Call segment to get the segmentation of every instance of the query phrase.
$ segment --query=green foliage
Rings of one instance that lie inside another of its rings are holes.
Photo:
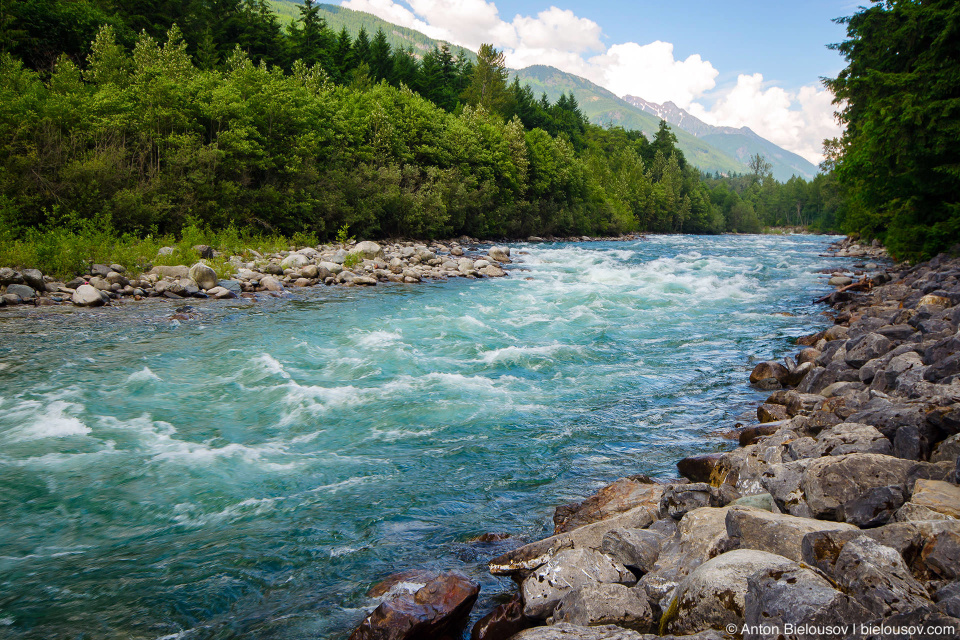
[[[363,263],[363,258],[359,254],[353,253],[348,253],[344,259],[343,265],[346,269],[350,269],[359,265]]]
[[[843,54],[849,65],[834,79],[827,81],[840,107],[839,117],[847,127],[842,137],[832,143],[831,161],[850,201],[851,214],[846,218],[844,228],[867,238],[880,237],[896,257],[917,259],[930,256],[960,241],[960,149],[956,143],[960,136],[960,56],[960,4],[947,0],[899,0],[876,3],[839,22],[847,25],[847,41],[833,46]]]
[[[339,245],[343,245],[348,243],[353,240],[354,240],[354,236],[348,236],[349,225],[345,224],[340,227],[334,239],[334,242]]]

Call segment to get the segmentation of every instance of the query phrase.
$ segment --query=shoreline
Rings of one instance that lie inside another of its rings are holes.
[[[734,433],[741,446],[730,451],[689,457],[676,462],[681,480],[658,480],[643,476],[622,477],[582,501],[556,507],[554,536],[521,546],[489,561],[490,574],[511,578],[518,587],[512,599],[489,612],[472,627],[473,640],[633,640],[680,636],[703,639],[775,637],[786,629],[808,628],[819,633],[784,636],[879,638],[883,627],[926,626],[932,633],[913,637],[951,637],[960,633],[960,325],[960,260],[941,257],[915,266],[895,265],[858,279],[834,272],[829,283],[837,289],[822,299],[835,324],[824,331],[797,340],[797,356],[758,364],[749,377],[753,388],[772,392],[757,409],[757,421]],[[351,636],[351,640],[371,638],[435,638],[466,622],[480,589],[459,573],[410,572],[386,579],[369,594],[383,599]],[[883,250],[843,240],[832,255],[882,262]],[[402,629],[410,624],[419,631],[407,636]],[[954,629],[934,636],[933,629]]]
[[[495,278],[507,276],[504,265],[511,263],[511,248],[463,236],[454,240],[428,242],[404,240],[381,244],[370,241],[297,248],[265,255],[251,249],[226,258],[210,246],[199,245],[192,248],[200,258],[190,265],[147,265],[142,273],[127,275],[127,270],[120,264],[92,264],[86,272],[67,282],[60,282],[36,269],[15,270],[8,267],[0,267],[0,308],[25,306],[50,307],[57,306],[94,307],[161,297],[174,300],[255,298],[257,294],[282,295],[290,288],[325,286],[374,286],[380,283],[414,284],[425,281],[441,281],[453,278]],[[526,238],[528,243],[567,242],[628,241],[643,240],[643,234],[624,234],[616,237]],[[225,262],[228,277],[222,279],[206,261],[215,259]],[[173,254],[172,246],[160,249],[157,257]]]

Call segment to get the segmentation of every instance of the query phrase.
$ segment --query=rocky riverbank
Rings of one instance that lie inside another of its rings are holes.
[[[923,264],[830,275],[837,290],[822,300],[832,307],[835,326],[799,340],[797,356],[755,366],[749,382],[772,393],[757,410],[758,421],[735,432],[741,446],[736,450],[684,459],[676,465],[683,479],[666,481],[637,476],[620,479],[584,501],[556,508],[554,536],[512,550],[490,561],[490,572],[516,581],[517,595],[482,618],[471,630],[474,640],[629,640],[661,637],[716,638],[960,638],[960,260],[943,256]],[[478,587],[461,575],[410,573],[386,581],[374,595],[383,599],[350,638],[455,638],[476,599]],[[883,250],[844,242],[836,253],[879,262]]]
[[[288,289],[321,285],[370,286],[388,282],[412,284],[424,281],[458,278],[496,278],[508,275],[503,265],[511,262],[511,249],[466,237],[454,240],[429,243],[410,241],[381,244],[369,241],[301,248],[265,255],[249,249],[244,255],[230,255],[221,271],[228,277],[222,278],[205,260],[222,257],[211,246],[199,245],[193,248],[201,260],[191,265],[147,266],[143,273],[131,274],[120,264],[92,264],[85,273],[67,282],[61,282],[35,269],[0,268],[0,307],[26,304],[40,306],[73,305],[81,307],[93,307],[122,301],[162,297],[177,300],[187,298],[206,298],[225,299],[254,296],[258,293],[281,294]],[[576,238],[563,240],[581,241],[638,239],[637,234],[612,238]],[[163,248],[158,256],[171,255],[173,248]],[[544,238],[530,237],[527,242],[543,242]]]

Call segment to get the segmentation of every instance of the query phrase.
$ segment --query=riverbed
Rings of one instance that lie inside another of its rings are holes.
[[[288,297],[190,303],[194,309],[176,314],[183,301],[153,301],[116,308],[35,310],[0,314],[0,638],[344,638],[375,603],[364,595],[371,584],[394,572],[414,568],[459,569],[483,584],[478,613],[512,587],[486,574],[485,561],[512,546],[550,534],[553,509],[626,475],[674,476],[678,458],[735,446],[720,436],[765,396],[745,384],[754,363],[795,351],[789,340],[829,325],[812,300],[831,290],[820,270],[852,262],[823,256],[831,237],[801,236],[656,236],[633,242],[515,244],[508,278],[355,288],[325,287],[296,290]],[[483,533],[510,534],[504,542],[472,542]]]

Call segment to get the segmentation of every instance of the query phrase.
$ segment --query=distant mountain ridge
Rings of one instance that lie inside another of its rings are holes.
[[[818,168],[812,163],[795,153],[788,151],[757,134],[748,127],[711,126],[669,101],[662,104],[657,104],[636,96],[626,95],[624,101],[685,131],[710,144],[745,164],[757,153],[766,157],[773,167],[773,175],[777,180],[784,181],[795,175],[811,180],[818,173]]]
[[[782,183],[795,174],[811,180],[818,171],[813,164],[761,137],[748,128],[718,127],[706,124],[671,102],[660,105],[632,96],[622,98],[584,78],[544,65],[535,65],[519,70],[511,70],[511,79],[517,76],[522,84],[530,84],[536,96],[546,92],[549,100],[554,101],[563,93],[573,93],[589,121],[602,126],[617,126],[641,131],[651,140],[661,118],[671,124],[678,139],[678,146],[690,163],[706,172],[747,173],[749,160],[755,153],[763,154],[772,165],[774,177]],[[455,55],[462,49],[469,59],[476,60],[475,52],[431,38],[418,31],[391,23],[374,15],[330,4],[319,4],[320,14],[334,32],[344,27],[354,38],[362,26],[371,36],[381,28],[393,48],[412,49],[417,58],[441,44],[447,44]],[[296,19],[299,0],[270,0],[282,19]]]

